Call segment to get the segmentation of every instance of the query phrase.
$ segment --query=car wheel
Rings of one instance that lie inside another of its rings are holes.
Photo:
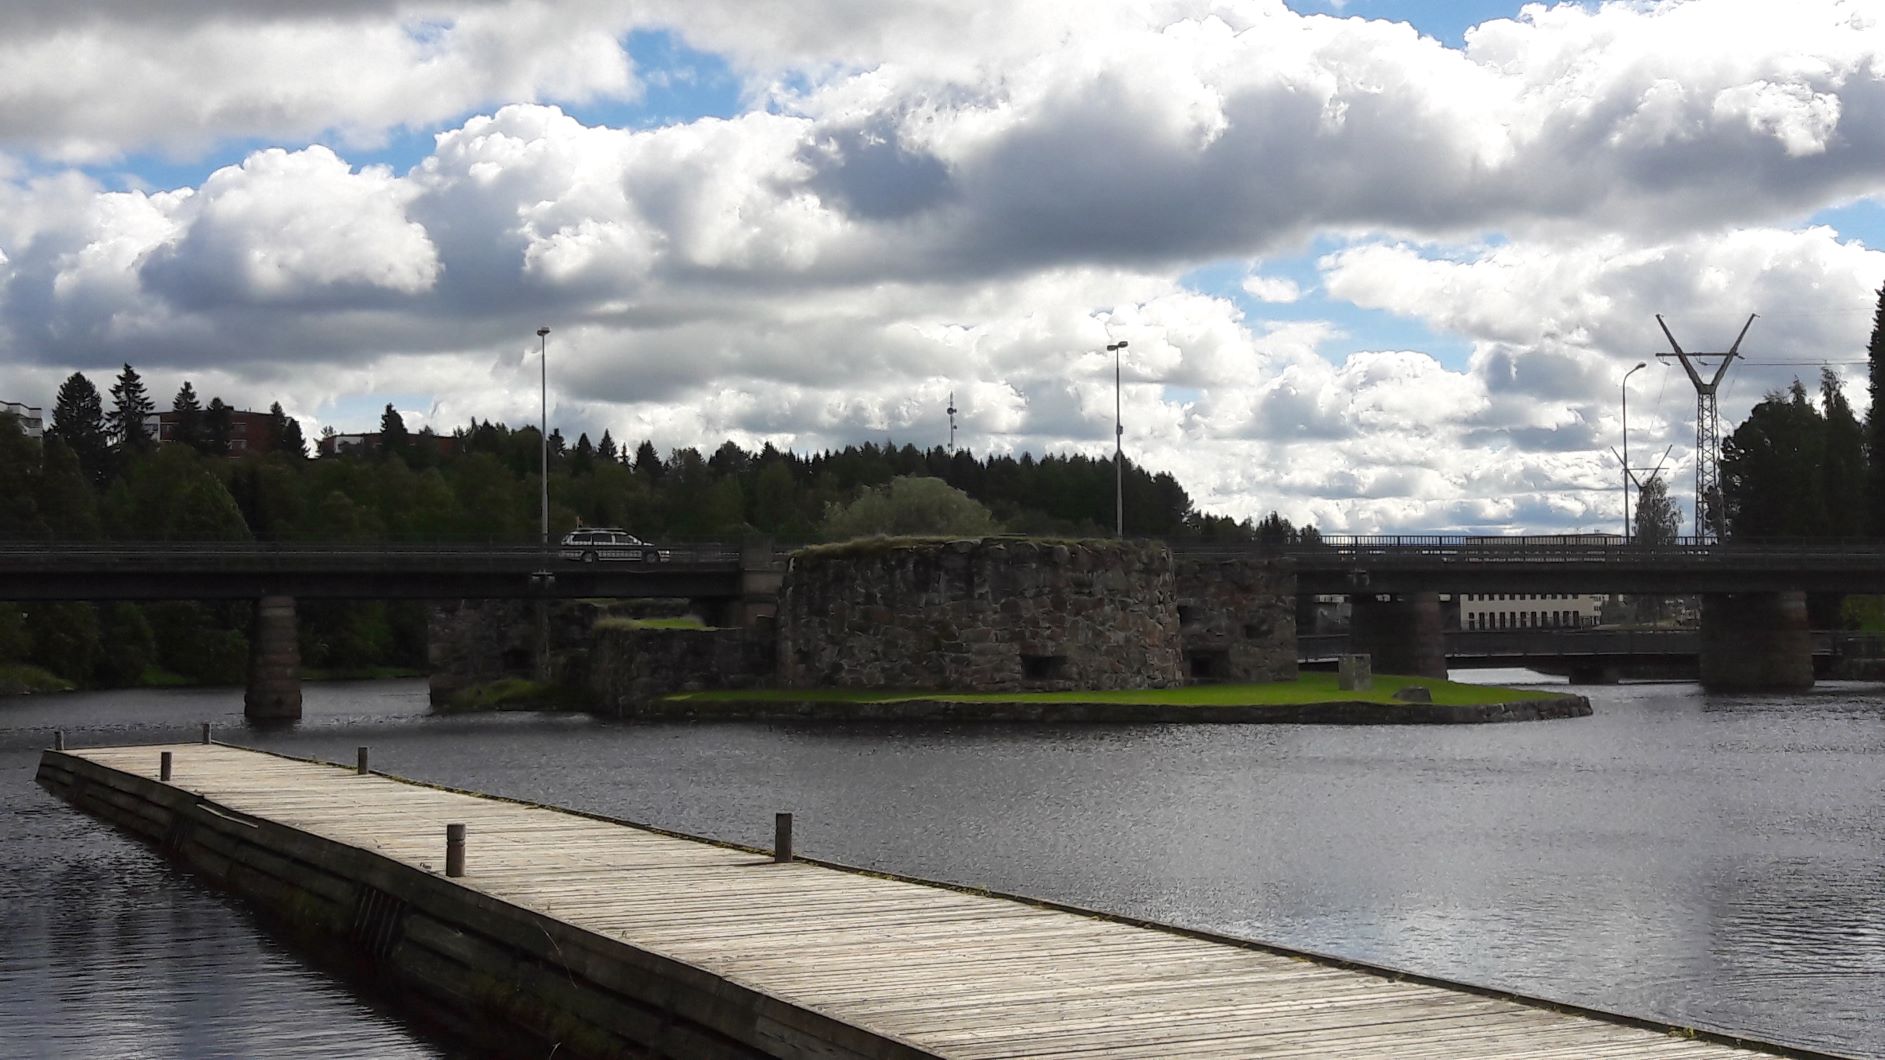
[[[581,561],[585,563],[594,563],[599,559],[598,554],[594,551],[585,551],[581,557]]]

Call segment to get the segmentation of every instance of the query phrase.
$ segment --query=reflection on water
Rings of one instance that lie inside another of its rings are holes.
[[[291,730],[261,733],[242,727],[239,691],[118,693],[0,701],[0,1041],[25,1042],[27,1055],[326,1056],[337,1039],[364,1056],[435,1055],[438,1049],[283,952],[229,905],[31,786],[33,762],[54,727],[79,744],[189,738],[205,718],[228,740],[347,762],[362,742],[386,771],[610,814],[759,845],[769,842],[773,811],[795,811],[797,846],[811,856],[1048,897],[1607,1008],[1885,1057],[1885,892],[1885,701],[1873,686],[1835,685],[1792,697],[1708,697],[1689,684],[1592,687],[1595,717],[1547,723],[1429,728],[1100,726],[636,725],[551,715],[428,716],[421,682],[308,686],[306,719]]]

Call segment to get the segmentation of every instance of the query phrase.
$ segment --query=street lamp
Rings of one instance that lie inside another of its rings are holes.
[[[547,441],[547,336],[551,329],[544,325],[535,331],[540,340],[540,365],[541,375],[540,398],[541,502],[541,541],[546,548],[549,542],[548,530]]]
[[[1121,383],[1120,352],[1130,344],[1125,340],[1106,346],[1108,351],[1115,353],[1115,396],[1116,400],[1115,433],[1116,448],[1115,459],[1116,483],[1116,537],[1123,537],[1123,426],[1121,418]]]
[[[1628,465],[1627,395],[1627,384],[1631,375],[1646,367],[1646,362],[1640,362],[1626,373],[1620,385],[1620,390],[1622,409],[1622,449],[1624,520],[1624,536],[1626,545],[1630,543],[1632,535],[1630,512],[1629,489],[1632,474]]]

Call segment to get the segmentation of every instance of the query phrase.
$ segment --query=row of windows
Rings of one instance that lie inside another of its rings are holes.
[[[1484,630],[1518,628],[1574,627],[1592,623],[1593,619],[1577,611],[1565,610],[1546,611],[1507,611],[1472,613],[1466,616],[1468,630]]]
[[[1581,594],[1502,594],[1463,594],[1461,598],[1468,601],[1509,600],[1517,601],[1536,600],[1555,600],[1562,599],[1566,600],[1581,599]]]

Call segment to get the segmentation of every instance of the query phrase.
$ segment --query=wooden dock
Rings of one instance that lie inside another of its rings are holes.
[[[75,806],[141,834],[213,882],[247,896],[295,933],[337,941],[432,1017],[467,1029],[500,1027],[557,1055],[1040,1058],[1159,1057],[1631,1058],[1820,1055],[1579,1010],[1060,907],[805,862],[563,811],[216,744],[47,751],[38,779]],[[464,876],[445,876],[447,824],[466,825]],[[172,779],[157,779],[167,751]]]

